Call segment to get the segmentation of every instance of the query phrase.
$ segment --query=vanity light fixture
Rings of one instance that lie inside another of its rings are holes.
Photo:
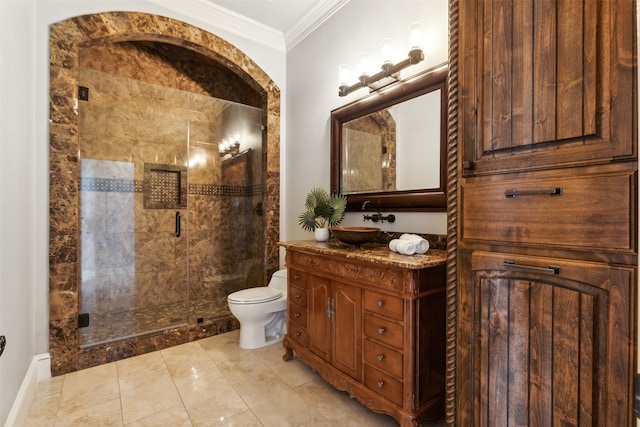
[[[239,134],[234,134],[232,137],[224,138],[219,145],[219,149],[220,157],[223,157],[227,155],[231,154],[232,157],[239,154],[240,142],[240,138]]]
[[[360,62],[358,66],[358,71],[360,74],[356,83],[350,85],[347,83],[349,78],[349,66],[345,64],[339,65],[339,96],[345,96],[356,90],[365,87],[369,87],[372,92],[399,80],[399,72],[408,67],[416,64],[424,60],[424,53],[420,46],[422,35],[422,22],[413,22],[409,27],[409,49],[408,58],[394,64],[391,57],[393,51],[391,47],[392,40],[388,38],[381,40],[381,52],[383,63],[379,72],[369,76],[367,66],[369,58],[367,53],[360,54]]]

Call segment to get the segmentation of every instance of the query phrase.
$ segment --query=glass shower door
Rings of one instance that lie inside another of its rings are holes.
[[[188,323],[188,270],[187,177],[189,113],[187,92],[143,82],[126,77],[81,67],[79,81],[89,94],[88,99],[79,101],[80,193],[81,278],[79,331],[81,347],[134,336]]]

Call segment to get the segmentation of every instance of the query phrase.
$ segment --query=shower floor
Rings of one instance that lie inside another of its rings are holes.
[[[131,310],[91,316],[90,321],[90,326],[78,329],[81,348],[140,335],[190,323],[195,325],[200,317],[205,321],[218,318],[231,316],[225,294],[224,297],[191,302],[189,309],[186,303],[174,303],[146,309]]]

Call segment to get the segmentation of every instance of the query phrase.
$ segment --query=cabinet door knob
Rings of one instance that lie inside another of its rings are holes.
[[[379,354],[377,357],[378,362],[379,361],[382,361],[384,359],[384,355],[383,354]]]
[[[295,297],[296,299],[300,299],[301,295],[300,294],[296,294]]]
[[[300,276],[301,275],[297,274],[294,276],[295,280],[299,280],[300,278]]]
[[[383,307],[384,303],[384,301],[382,300],[378,300],[377,302],[377,306],[379,307]]]
[[[300,332],[296,332],[295,335],[297,337],[299,337],[301,335]]]
[[[384,384],[385,385],[384,381],[381,380],[377,382],[378,389],[379,388],[383,388]]]
[[[298,312],[297,311],[294,315],[295,318],[299,318],[300,317],[300,313]]]
[[[383,327],[379,328],[378,329],[378,333],[380,334],[384,334],[385,330],[385,328]]]

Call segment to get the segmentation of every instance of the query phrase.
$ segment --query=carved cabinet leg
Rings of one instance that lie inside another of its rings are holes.
[[[283,341],[283,346],[284,350],[283,359],[285,361],[290,361],[293,357],[293,351],[291,347],[285,342],[287,341]]]

